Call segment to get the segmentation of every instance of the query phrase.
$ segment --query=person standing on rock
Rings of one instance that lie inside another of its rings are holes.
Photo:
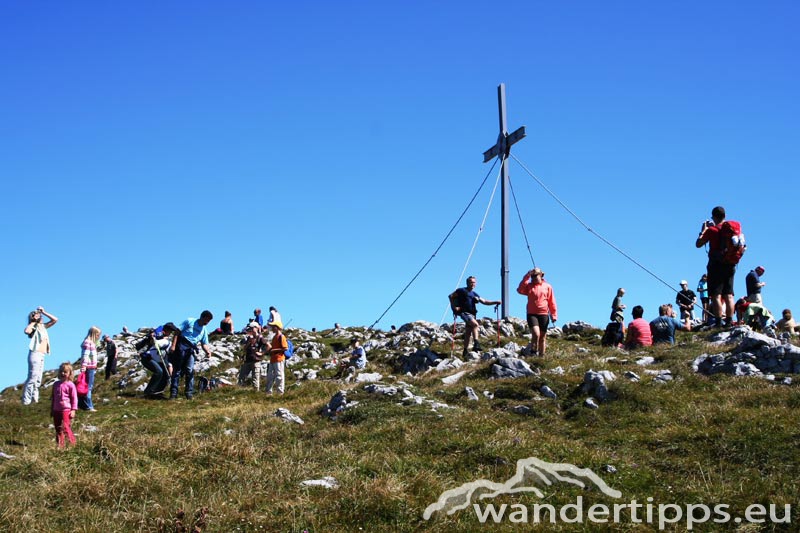
[[[709,244],[707,270],[708,286],[712,307],[711,314],[715,317],[718,327],[724,319],[724,326],[731,326],[734,313],[734,307],[733,288],[736,265],[725,261],[723,257],[726,245],[723,238],[721,230],[722,225],[725,221],[726,215],[724,207],[718,205],[712,209],[712,221],[704,222],[695,244],[698,249]]]
[[[48,313],[41,306],[28,314],[28,323],[23,332],[30,338],[28,358],[28,375],[23,388],[21,401],[24,406],[39,402],[39,392],[44,366],[44,357],[50,353],[50,345],[47,330],[59,320],[54,316]],[[42,323],[42,315],[48,318],[48,322]]]
[[[526,311],[528,325],[531,332],[531,338],[530,349],[531,355],[545,355],[547,329],[551,318],[554,324],[557,319],[557,309],[552,287],[544,279],[544,272],[538,268],[534,268],[525,274],[517,288],[519,294],[527,296],[528,300]]]
[[[610,322],[615,322],[624,323],[624,314],[623,312],[626,307],[622,302],[622,298],[625,293],[625,288],[619,288],[615,297],[612,303],[612,312],[610,318]]]
[[[702,320],[704,323],[708,323],[709,313],[708,315],[709,307],[708,287],[707,278],[707,274],[703,274],[698,283],[697,288],[697,294],[700,299],[702,304],[703,312]]]
[[[765,270],[763,266],[758,266],[753,270],[752,270],[747,274],[746,279],[747,301],[751,303],[763,304],[761,291],[765,284],[760,278],[764,275]]]
[[[170,399],[176,399],[181,375],[185,375],[185,399],[193,399],[193,386],[195,355],[198,351],[197,344],[199,343],[208,357],[212,355],[208,345],[208,334],[206,328],[213,318],[212,312],[204,309],[199,319],[189,318],[183,321],[180,326],[180,334],[174,336],[170,349],[172,357],[171,362],[173,369],[170,391]]]
[[[106,334],[103,338],[105,345],[106,356],[105,369],[105,380],[108,380],[112,374],[113,375],[117,373],[116,366],[116,361],[117,347],[113,340]]]
[[[643,310],[642,306],[638,305],[632,309],[632,315],[633,319],[629,324],[625,343],[625,347],[630,350],[639,347],[652,345],[652,338],[650,326],[643,318]]]
[[[268,368],[266,382],[266,393],[271,396],[274,384],[280,396],[284,394],[284,375],[285,353],[288,348],[288,343],[286,338],[282,333],[283,326],[281,322],[274,322],[270,327],[273,334],[270,352],[270,361]]]
[[[466,287],[458,289],[449,295],[452,310],[456,314],[464,321],[465,325],[464,345],[463,354],[465,357],[469,351],[470,342],[474,339],[474,350],[481,351],[481,348],[478,342],[478,333],[479,325],[476,319],[477,313],[476,303],[480,303],[486,305],[500,305],[502,301],[489,301],[482,298],[473,290],[476,285],[476,279],[473,275],[466,279]]]

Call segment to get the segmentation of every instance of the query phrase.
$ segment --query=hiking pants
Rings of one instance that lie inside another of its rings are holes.
[[[284,392],[284,367],[285,361],[281,361],[274,363],[270,362],[268,368],[266,382],[266,393],[271,395],[273,384],[275,384],[278,393],[282,395]]]
[[[181,337],[178,342],[175,351],[172,356],[172,360],[173,371],[170,390],[170,397],[176,397],[177,395],[181,375],[185,375],[185,396],[188,398],[192,397],[193,393],[194,365],[195,361],[195,346],[190,343]]]
[[[152,357],[146,355],[142,357],[141,362],[144,367],[152,372],[152,376],[147,386],[143,392],[146,395],[162,392],[167,385],[168,377],[167,371],[163,364],[163,363],[155,361]]]
[[[262,365],[261,361],[245,361],[241,366],[238,377],[238,385],[243,387],[249,375],[252,374],[252,383],[255,390],[259,390],[260,384],[261,369]]]
[[[116,353],[112,357],[107,358],[105,366],[105,379],[108,380],[110,376],[117,373],[116,366]]]
[[[28,405],[33,402],[38,403],[39,399],[39,390],[42,378],[45,353],[39,352],[29,351],[28,360],[28,374],[27,379],[23,387],[22,400],[22,405]]]

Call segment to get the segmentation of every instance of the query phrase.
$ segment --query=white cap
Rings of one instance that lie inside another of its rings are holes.
[[[688,282],[685,280],[681,280],[680,285],[688,285]]]

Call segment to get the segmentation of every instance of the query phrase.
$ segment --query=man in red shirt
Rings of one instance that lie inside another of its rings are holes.
[[[632,309],[633,320],[629,324],[625,343],[625,347],[630,350],[639,347],[652,345],[652,337],[649,323],[642,318],[643,314],[643,310],[642,306],[638,305]]]
[[[725,209],[721,206],[717,206],[712,211],[713,224],[705,221],[696,242],[696,247],[700,248],[707,243],[709,245],[707,271],[707,278],[708,290],[711,302],[711,314],[716,317],[717,325],[724,319],[726,327],[731,324],[734,311],[733,282],[736,266],[725,262],[722,258],[725,244],[720,237],[720,228],[726,217]]]

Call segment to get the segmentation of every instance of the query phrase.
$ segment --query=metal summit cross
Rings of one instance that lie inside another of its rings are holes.
[[[507,159],[512,145],[525,137],[525,126],[520,127],[511,134],[507,133],[506,118],[505,86],[502,82],[498,87],[499,124],[500,132],[496,144],[484,153],[484,163],[489,161],[495,157],[499,157],[501,162],[502,185],[501,190],[501,291],[502,297],[501,318],[507,318],[508,292],[508,212],[507,208],[508,200],[508,179]]]

